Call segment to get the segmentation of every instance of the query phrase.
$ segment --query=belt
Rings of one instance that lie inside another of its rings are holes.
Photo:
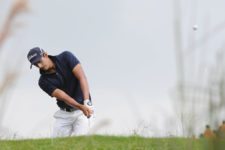
[[[75,110],[72,108],[61,108],[59,109],[67,112],[73,112]]]

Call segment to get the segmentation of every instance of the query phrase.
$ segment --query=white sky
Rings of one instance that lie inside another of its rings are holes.
[[[149,136],[156,136],[165,135],[169,132],[177,134],[179,126],[175,121],[171,132],[164,129],[166,123],[170,122],[170,117],[174,116],[173,108],[173,104],[171,96],[176,83],[176,72],[174,48],[173,21],[173,0],[115,0],[111,1],[101,0],[70,0],[66,1],[58,0],[30,0],[31,12],[21,17],[26,23],[22,28],[17,29],[13,38],[10,38],[3,48],[5,50],[12,49],[15,51],[21,51],[20,55],[23,54],[24,61],[19,67],[22,73],[11,94],[3,123],[4,126],[24,137],[39,136],[49,136],[53,122],[53,114],[57,109],[54,99],[52,99],[39,88],[37,83],[39,76],[38,69],[29,70],[29,64],[26,59],[26,55],[29,49],[36,46],[40,46],[50,54],[54,55],[66,50],[70,50],[80,59],[88,78],[94,103],[96,108],[96,124],[100,124],[105,121],[109,123],[97,130],[97,133],[120,134],[129,134],[143,126],[147,125],[151,129],[141,134]],[[196,11],[196,18],[184,25],[185,33],[192,32],[192,24],[196,23],[200,26],[199,33],[192,33],[197,34],[202,33],[201,28],[206,17],[210,18],[210,23],[209,28],[214,26],[224,20],[224,2],[217,0],[213,1],[209,1],[198,0],[198,11]],[[187,19],[192,9],[191,2],[183,1],[185,5],[182,16]],[[7,7],[6,1],[4,4]]]

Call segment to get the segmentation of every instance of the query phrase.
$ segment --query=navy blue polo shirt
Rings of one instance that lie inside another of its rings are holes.
[[[44,72],[46,71],[40,70],[41,75],[39,79],[39,87],[49,95],[52,96],[53,91],[56,89],[60,89],[62,90],[77,101],[78,103],[83,104],[83,99],[84,101],[83,95],[79,81],[74,75],[72,72],[73,68],[80,63],[78,59],[70,52],[69,51],[65,51],[60,54],[55,56],[53,56],[49,55],[49,57],[53,62],[54,63],[56,68],[56,72],[54,73],[48,74]],[[72,107],[68,105],[61,100],[57,100],[57,105],[61,108],[72,108]]]

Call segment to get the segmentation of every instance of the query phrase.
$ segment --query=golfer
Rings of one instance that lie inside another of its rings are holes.
[[[58,55],[54,56],[48,55],[44,50],[39,47],[34,47],[28,52],[27,57],[31,64],[30,68],[32,68],[32,65],[36,66],[40,71],[39,85],[42,90],[46,92],[49,96],[57,98],[56,99],[59,110],[54,114],[55,122],[53,129],[53,137],[71,136],[80,135],[84,135],[88,133],[89,128],[90,120],[89,120],[93,113],[92,103],[88,83],[85,74],[79,61],[71,52],[65,51]]]

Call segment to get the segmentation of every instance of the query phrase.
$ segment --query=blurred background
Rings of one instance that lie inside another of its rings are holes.
[[[207,123],[213,128],[217,128],[224,118],[225,114],[225,72],[224,68],[225,28],[225,1],[216,0],[212,1],[208,0],[117,0],[110,1],[100,0],[0,0],[0,138],[25,138],[50,137],[52,128],[54,122],[53,115],[57,110],[56,101],[41,90],[38,85],[39,73],[38,69],[34,68],[30,70],[30,65],[26,57],[28,50],[38,45],[51,55],[56,55],[65,50],[71,51],[78,57],[82,64],[87,76],[95,108],[96,117],[94,126],[92,130],[92,134],[123,135],[139,135],[147,137],[176,136],[198,136],[204,129]]]

